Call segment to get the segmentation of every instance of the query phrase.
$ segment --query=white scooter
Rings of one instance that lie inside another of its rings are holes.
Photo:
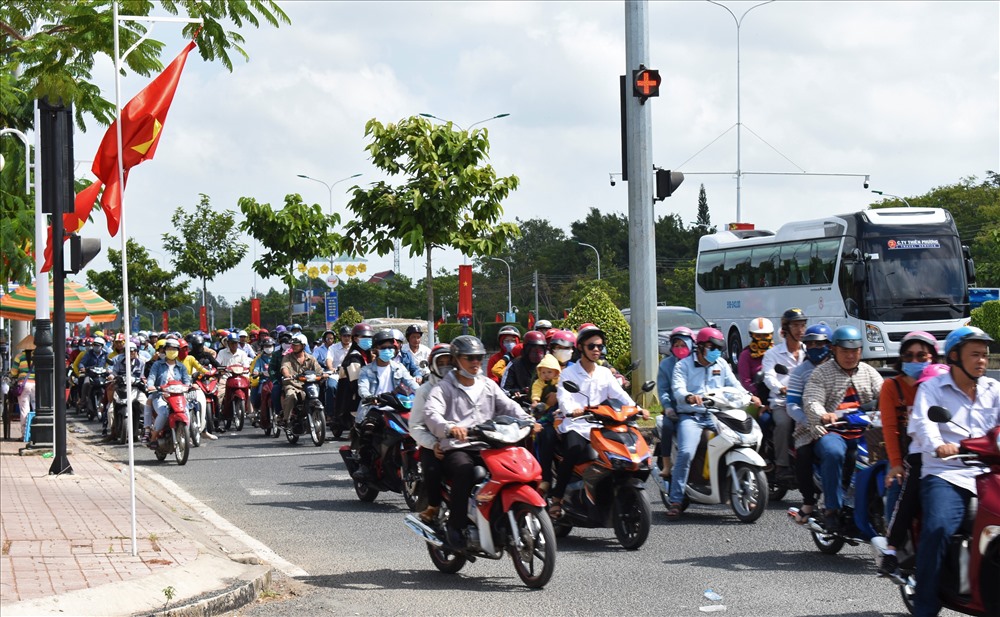
[[[693,458],[681,510],[688,508],[689,503],[714,504],[729,502],[734,513],[741,522],[748,523],[756,521],[766,509],[768,500],[768,485],[765,472],[766,462],[758,452],[762,439],[762,431],[754,419],[745,410],[750,404],[750,395],[739,389],[726,387],[706,392],[702,397],[715,422],[715,431],[703,430],[702,440]],[[652,474],[656,480],[664,503],[668,503],[669,482],[659,479],[658,458],[654,458],[656,465]],[[677,444],[675,439],[672,454],[674,461],[677,455]]]

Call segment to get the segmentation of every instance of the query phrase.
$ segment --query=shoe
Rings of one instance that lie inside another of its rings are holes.
[[[464,536],[461,531],[448,527],[446,530],[445,544],[446,548],[455,551],[462,551],[466,548],[466,544]]]
[[[560,519],[563,515],[562,502],[562,498],[553,498],[549,506],[548,511],[549,516],[551,520],[556,520]]]
[[[884,554],[882,557],[878,570],[879,574],[885,577],[891,577],[897,574],[898,570],[898,557],[894,554]]]
[[[431,525],[435,524],[436,522],[439,511],[439,507],[433,506],[428,506],[426,509],[419,513],[419,518],[424,524]]]
[[[148,445],[150,441],[150,429],[147,429],[143,431],[143,433],[140,442],[143,445]]]
[[[208,432],[206,431],[201,434],[207,439],[212,440],[218,440],[218,436]]]
[[[794,522],[799,525],[803,525],[807,524],[812,517],[814,513],[812,511],[806,512],[803,510],[804,506],[800,508],[796,514],[789,514]]]
[[[671,503],[669,507],[666,512],[667,517],[672,519],[676,519],[680,517],[682,512],[682,504],[678,503]]]
[[[367,465],[361,465],[356,471],[352,473],[352,479],[353,479],[359,482],[367,482],[370,476],[370,471]]]

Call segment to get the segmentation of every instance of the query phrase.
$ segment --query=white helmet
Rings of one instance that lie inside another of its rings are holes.
[[[773,334],[774,330],[773,324],[768,318],[759,317],[751,320],[749,327],[749,332],[752,334]]]
[[[106,345],[106,340],[101,337],[95,337],[92,342],[92,346],[98,346],[96,345],[102,346],[102,347]]]
[[[292,336],[291,343],[294,344],[298,343],[304,346],[308,346],[308,339],[303,333],[297,333]]]

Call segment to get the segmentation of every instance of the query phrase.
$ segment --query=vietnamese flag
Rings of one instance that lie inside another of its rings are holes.
[[[472,265],[459,265],[459,291],[458,314],[458,318],[472,318]]]

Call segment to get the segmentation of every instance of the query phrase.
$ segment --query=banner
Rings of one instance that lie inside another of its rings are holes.
[[[208,332],[207,307],[203,306],[199,310],[199,329],[203,332]]]
[[[257,298],[250,299],[251,322],[260,327],[261,323],[260,316],[260,311],[261,301]]]
[[[459,265],[459,291],[458,314],[458,318],[472,318],[472,296],[473,292],[472,281],[472,265]]]

